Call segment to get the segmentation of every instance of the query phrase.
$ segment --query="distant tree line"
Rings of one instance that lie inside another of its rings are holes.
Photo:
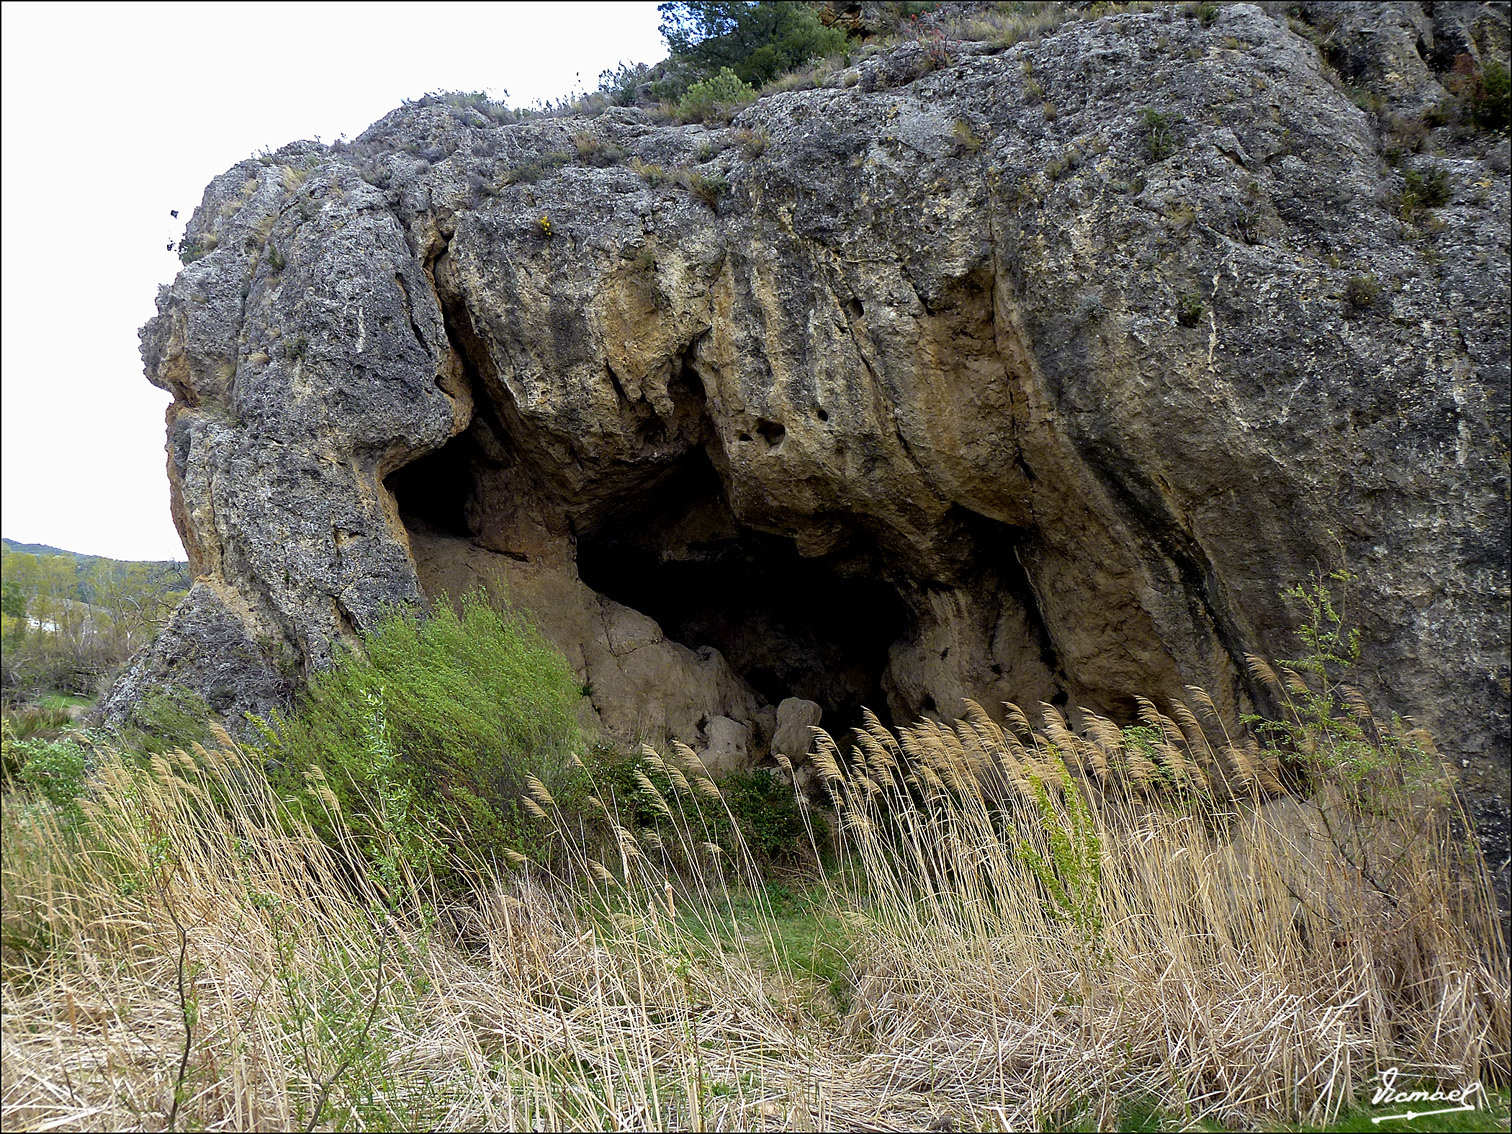
[[[8,540],[0,556],[0,692],[9,701],[52,692],[91,696],[135,652],[149,643],[183,596],[190,582],[187,564],[175,562],[132,562],[70,553],[40,554],[14,549]]]

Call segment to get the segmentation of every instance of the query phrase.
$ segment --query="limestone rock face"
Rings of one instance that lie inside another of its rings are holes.
[[[795,765],[803,762],[807,757],[813,744],[812,728],[820,725],[822,717],[822,706],[815,702],[801,698],[787,698],[778,705],[771,750],[774,755],[780,754],[786,756]]]
[[[867,59],[821,88],[764,97],[726,129],[654,124],[642,110],[499,125],[473,108],[430,100],[392,112],[351,145],[301,144],[237,166],[212,182],[185,238],[205,253],[164,290],[142,340],[148,378],[174,393],[168,444],[175,517],[196,571],[224,602],[187,601],[179,623],[234,618],[256,650],[228,710],[255,709],[271,687],[261,674],[317,669],[385,609],[499,580],[568,654],[606,731],[655,740],[670,732],[705,750],[768,752],[785,698],[812,700],[838,730],[868,706],[895,720],[961,713],[963,698],[1088,708],[1130,720],[1136,692],[1164,699],[1201,684],[1230,716],[1264,702],[1244,668],[1244,653],[1292,657],[1298,610],[1277,598],[1284,586],[1343,562],[1361,575],[1347,613],[1363,629],[1365,693],[1432,730],[1504,837],[1508,739],[1508,183],[1503,139],[1446,125],[1395,150],[1382,122],[1442,102],[1456,57],[1505,58],[1507,9],[1479,4],[1303,4],[1299,20],[1234,3],[1205,26],[1175,7],[1075,21],[1006,51],[952,44],[952,64],[929,72],[914,45]],[[155,674],[205,686],[224,663],[167,662],[163,643],[123,680],[113,712]],[[1443,180],[1445,201],[1404,211],[1406,176]],[[1325,45],[1351,92],[1301,31]],[[1350,100],[1371,91],[1383,118]]]

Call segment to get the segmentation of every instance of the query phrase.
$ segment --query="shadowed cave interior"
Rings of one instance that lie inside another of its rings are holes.
[[[738,524],[708,457],[700,447],[686,454],[666,473],[607,516],[587,518],[577,536],[577,563],[580,579],[595,591],[656,620],[666,637],[693,649],[712,645],[765,702],[774,705],[794,695],[819,703],[827,726],[840,730],[860,723],[863,705],[890,723],[884,679],[891,645],[911,632],[908,607],[877,570],[877,556],[863,536],[852,539],[847,551],[816,558],[799,556],[794,541]],[[407,529],[478,542],[476,493],[478,445],[466,434],[395,472],[386,480]]]
[[[907,609],[898,594],[874,573],[870,555],[801,557],[791,540],[740,526],[730,512],[713,469],[700,450],[638,507],[630,507],[579,540],[578,565],[582,580],[600,593],[655,618],[667,636],[691,647],[714,646],[764,700],[774,705],[793,695],[822,705],[826,721],[842,728],[859,723],[863,705],[886,717],[888,701],[882,684],[889,648],[907,629]]]

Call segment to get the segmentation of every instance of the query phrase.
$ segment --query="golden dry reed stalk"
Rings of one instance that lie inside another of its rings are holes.
[[[1250,737],[1224,734],[1212,701],[1189,690],[1195,708],[1142,706],[1143,733],[1088,714],[1077,728],[1052,709],[1038,728],[1011,706],[1003,723],[973,703],[962,721],[890,730],[869,716],[853,745],[821,734],[813,761],[840,820],[828,868],[811,878],[813,949],[843,950],[842,992],[836,996],[793,962],[791,914],[776,909],[722,794],[686,747],[646,757],[642,800],[661,820],[638,829],[601,783],[590,787],[607,835],[588,846],[544,788],[532,783],[526,810],[568,847],[549,874],[516,854],[490,872],[474,866],[466,896],[440,891],[428,876],[372,868],[385,846],[318,834],[272,792],[258,762],[230,742],[139,763],[102,749],[78,821],[20,790],[7,794],[3,818],[3,1070],[0,1117],[9,1129],[201,1129],[412,1128],[582,1129],[922,1128],[951,1117],[958,1128],[1012,1129],[1087,1122],[1111,1128],[1127,1101],[1154,1102],[1173,1123],[1321,1122],[1369,1094],[1379,1068],[1396,1065],[1428,1079],[1506,1081],[1509,1043],[1508,958],[1485,871],[1453,808],[1421,784],[1380,772],[1379,807],[1361,807],[1359,784],[1321,781],[1308,796],[1283,792],[1283,768]],[[308,793],[335,815],[335,799],[317,773]]]

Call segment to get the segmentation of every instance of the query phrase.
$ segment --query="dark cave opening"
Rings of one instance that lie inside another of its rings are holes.
[[[859,724],[863,705],[887,721],[887,701],[882,684],[890,646],[907,632],[909,614],[897,591],[874,575],[866,556],[804,558],[791,540],[738,525],[730,512],[709,459],[700,452],[645,500],[644,507],[628,509],[578,540],[578,567],[582,581],[602,594],[655,618],[668,637],[692,648],[712,645],[763,698],[775,705],[788,696],[803,697],[822,705],[825,726],[835,732]]]
[[[476,459],[471,442],[465,432],[437,450],[421,457],[390,474],[384,483],[395,499],[401,519],[408,528],[420,526],[442,535],[469,537],[474,534],[468,520],[468,507],[474,488],[473,466]]]

